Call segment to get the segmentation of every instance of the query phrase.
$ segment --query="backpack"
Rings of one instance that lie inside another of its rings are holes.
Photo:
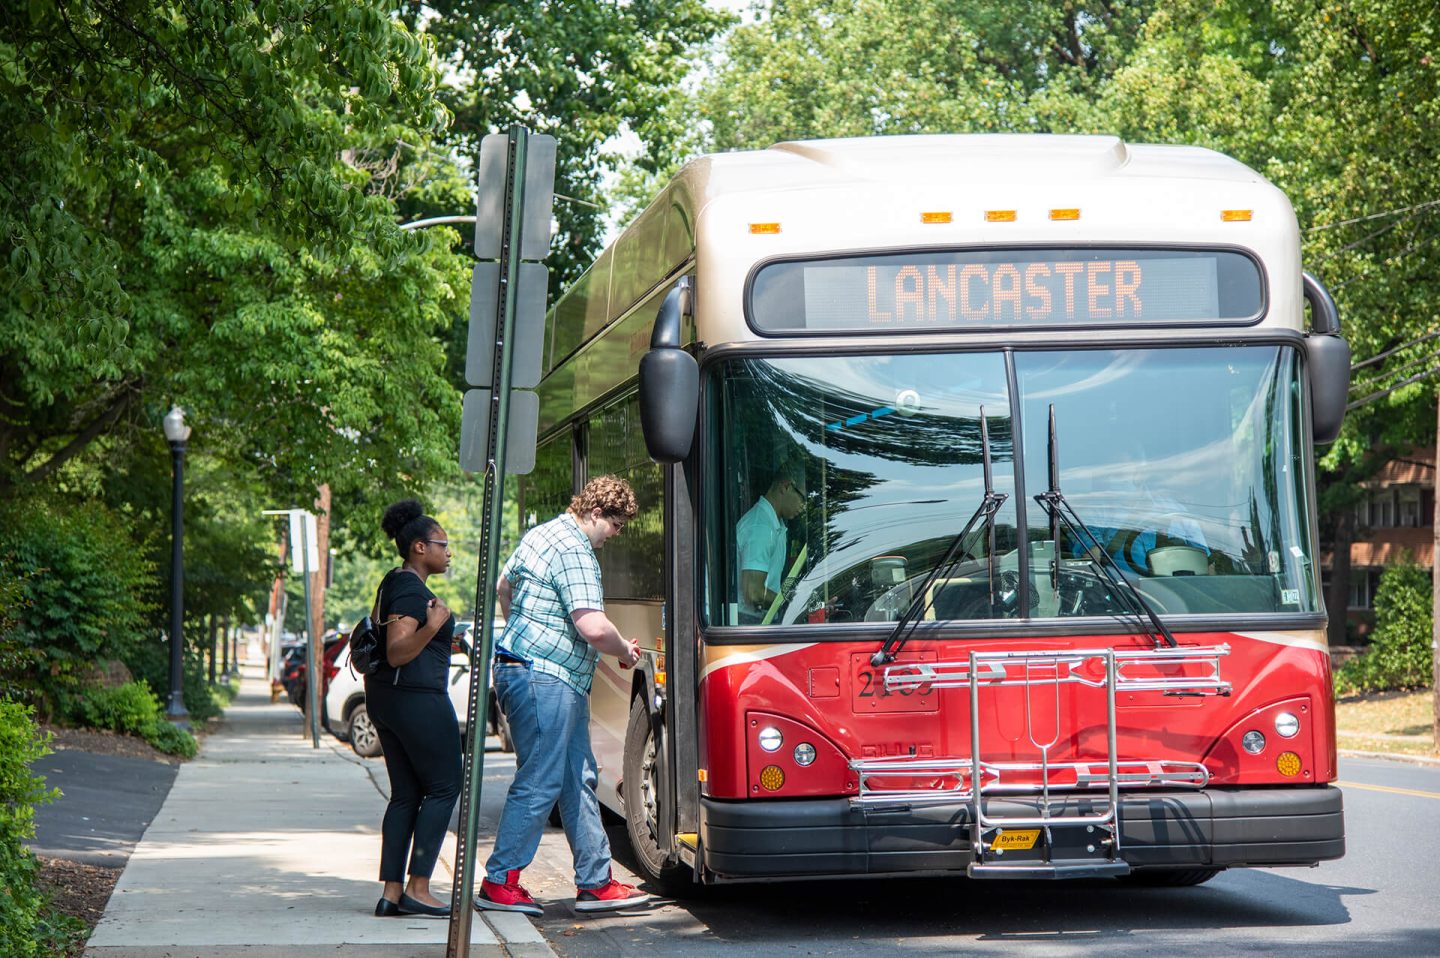
[[[377,621],[383,583],[383,578],[371,614],[363,617],[352,631],[349,641],[350,649],[350,667],[361,677],[374,674],[385,664],[385,638]]]

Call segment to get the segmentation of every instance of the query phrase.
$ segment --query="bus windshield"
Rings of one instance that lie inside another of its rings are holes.
[[[987,421],[995,491],[1009,496],[992,519],[927,586],[925,619],[951,621],[1131,615],[1098,567],[1101,548],[1159,614],[1216,615],[1317,612],[1318,601],[1304,469],[1298,361],[1289,347],[1260,345],[1195,348],[1038,351],[997,352],[736,359],[717,363],[708,371],[706,517],[706,620],[714,626],[768,626],[898,620],[984,496],[980,419]],[[1049,515],[1032,497],[1048,488],[1048,414],[1055,407],[1061,488],[1091,537],[1062,530],[1057,550]],[[1023,444],[1023,484],[1015,477],[1017,435]]]

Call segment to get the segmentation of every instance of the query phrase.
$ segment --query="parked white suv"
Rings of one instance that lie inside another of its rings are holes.
[[[332,679],[322,707],[326,725],[337,738],[350,744],[357,754],[368,758],[381,754],[380,740],[366,710],[363,681],[350,666],[350,650],[347,644],[334,660],[338,670]],[[467,629],[463,636],[457,626],[458,650],[452,651],[448,691],[458,719],[462,736],[466,734],[466,722],[470,690],[470,656]],[[489,696],[488,733],[499,736],[503,751],[513,751],[506,724],[495,702],[492,688]]]

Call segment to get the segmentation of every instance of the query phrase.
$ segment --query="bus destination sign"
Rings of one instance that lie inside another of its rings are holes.
[[[1263,301],[1258,267],[1247,256],[1229,251],[1082,249],[1060,250],[1025,249],[935,252],[773,263],[761,268],[752,287],[751,318],[765,331],[848,332],[1039,326],[1112,326],[1247,322],[1259,317]]]

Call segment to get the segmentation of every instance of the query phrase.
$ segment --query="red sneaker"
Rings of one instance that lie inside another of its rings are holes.
[[[575,907],[576,913],[590,913],[614,911],[646,903],[653,899],[650,894],[640,891],[634,886],[620,882],[611,877],[605,884],[594,888],[577,888]]]
[[[481,888],[474,900],[475,907],[484,910],[516,912],[534,916],[542,915],[543,909],[519,882],[521,871],[517,869],[507,872],[505,884],[498,884],[482,878]]]

